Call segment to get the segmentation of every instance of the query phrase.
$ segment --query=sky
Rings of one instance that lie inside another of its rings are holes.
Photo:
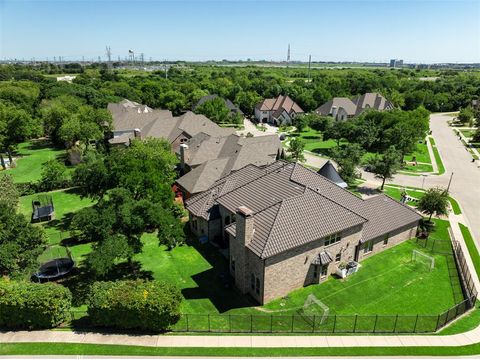
[[[480,0],[454,1],[413,0],[335,1],[244,0],[184,1],[85,0],[81,1],[59,0],[0,0],[0,59],[16,58],[44,60],[60,56],[66,60],[105,58],[105,46],[110,46],[113,58],[128,56],[128,49],[133,50],[137,56],[144,52],[145,59],[198,61],[227,59],[286,60],[288,43],[291,47],[291,60],[308,61],[308,56],[312,54],[312,61],[338,61],[385,62],[395,57],[410,63],[480,62]]]

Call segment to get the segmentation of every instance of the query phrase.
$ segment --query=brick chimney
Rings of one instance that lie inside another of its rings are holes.
[[[255,231],[254,224],[254,215],[253,217],[254,212],[246,206],[241,206],[237,208],[236,225],[236,236],[237,240],[242,241],[245,247],[249,244],[253,238],[254,232]]]

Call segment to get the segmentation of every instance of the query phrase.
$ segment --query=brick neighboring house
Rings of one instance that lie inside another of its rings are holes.
[[[288,96],[280,95],[276,98],[265,99],[255,106],[255,118],[258,122],[265,123],[267,122],[277,126],[291,124],[293,119],[298,115],[305,113],[298,104],[297,104]]]
[[[193,195],[207,190],[218,180],[234,171],[238,170],[249,164],[253,164],[260,167],[271,164],[279,159],[284,158],[284,151],[280,140],[277,134],[254,137],[241,137],[236,135],[232,135],[220,138],[216,137],[211,137],[202,133],[194,137],[180,147],[179,155],[180,159],[180,166],[184,174],[176,181],[182,191],[184,199],[188,198]]]
[[[227,249],[230,271],[240,292],[250,295],[262,304],[286,295],[293,290],[307,285],[321,283],[343,263],[362,260],[410,238],[414,237],[421,216],[416,211],[385,195],[380,195],[364,200],[335,184],[326,178],[298,164],[277,161],[263,168],[253,165],[248,165],[218,180],[206,191],[192,197],[185,202],[190,215],[190,228],[197,236],[205,236]]]
[[[378,111],[394,110],[394,105],[379,93],[367,93],[352,99],[341,97],[336,97],[316,109],[315,112],[323,116],[331,116],[338,120],[342,121],[351,118],[357,117],[367,109],[374,109]]]
[[[191,138],[202,133],[210,136],[219,137],[231,135],[235,132],[234,129],[222,128],[204,116],[195,114],[189,111],[179,117],[174,117],[170,111],[166,110],[152,109],[147,106],[126,99],[118,103],[110,103],[107,108],[112,113],[113,125],[112,138],[108,141],[113,145],[129,145],[132,138],[145,138],[150,137],[167,139],[172,145],[172,151],[179,151],[180,144],[185,143]]]

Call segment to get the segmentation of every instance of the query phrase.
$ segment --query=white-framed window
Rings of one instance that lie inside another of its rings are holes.
[[[325,238],[324,242],[324,246],[329,246],[336,243],[340,241],[342,237],[340,232],[331,235]]]
[[[328,270],[328,265],[325,265],[321,267],[321,278],[325,278],[327,276]]]
[[[341,260],[341,256],[342,256],[341,252],[338,252],[336,255],[335,260],[336,262],[340,262]]]

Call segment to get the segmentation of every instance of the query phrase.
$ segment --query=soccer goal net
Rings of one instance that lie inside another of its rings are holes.
[[[435,266],[435,258],[422,252],[417,250],[413,250],[412,253],[412,262],[416,263],[420,263],[425,265],[428,266],[429,270],[432,270]]]
[[[327,320],[329,313],[329,307],[319,300],[314,294],[310,294],[307,298],[303,306],[298,312],[303,316],[305,320],[309,321],[313,321],[314,316],[317,316],[316,322],[319,324],[323,324]]]

